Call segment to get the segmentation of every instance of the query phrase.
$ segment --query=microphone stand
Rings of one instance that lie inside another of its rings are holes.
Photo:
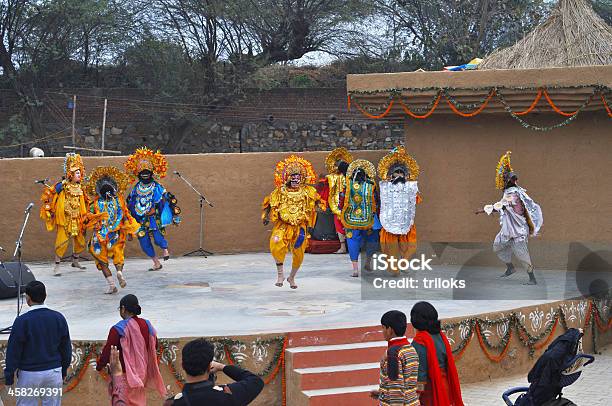
[[[199,246],[197,249],[184,254],[184,256],[202,256],[206,258],[210,255],[214,255],[215,254],[203,248],[204,220],[204,203],[208,204],[211,208],[215,206],[200,192],[185,178],[177,171],[173,173],[182,180],[198,195],[199,199],[200,228],[199,231]]]
[[[21,310],[22,305],[21,300],[22,300],[21,296],[23,280],[23,273],[22,252],[23,240],[24,232],[28,222],[30,215],[31,210],[33,206],[28,206],[28,210],[26,208],[24,220],[20,231],[19,236],[16,242],[16,247],[14,252],[13,259],[17,258],[19,269],[19,274],[16,289],[17,287],[17,317],[19,317]],[[12,326],[0,330],[0,334],[8,334],[11,332]]]

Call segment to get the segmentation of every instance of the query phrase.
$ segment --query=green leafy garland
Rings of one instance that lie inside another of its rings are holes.
[[[256,339],[255,342],[264,345],[271,344],[276,346],[276,349],[270,363],[260,372],[254,373],[260,377],[267,377],[276,367],[282,354],[285,337],[283,335],[266,339]],[[209,341],[220,344],[223,346],[224,350],[228,357],[231,364],[240,365],[240,361],[236,360],[233,354],[230,350],[233,346],[245,344],[239,340],[235,340],[230,338],[214,338]]]
[[[426,107],[419,108],[406,106],[412,111],[419,114],[430,111],[433,107],[438,97],[443,96],[458,109],[473,110],[481,107],[489,97],[489,93],[493,91],[504,108],[509,113],[511,117],[518,121],[524,128],[542,132],[546,132],[566,126],[575,120],[578,116],[590,103],[596,94],[600,93],[604,103],[608,103],[606,98],[606,94],[611,92],[611,88],[600,85],[586,85],[582,86],[547,87],[547,89],[581,89],[592,88],[592,93],[587,97],[585,101],[576,111],[576,113],[559,123],[549,126],[538,126],[528,123],[516,114],[500,92],[500,90],[529,90],[536,91],[540,89],[539,87],[504,87],[506,86],[492,87],[462,88],[447,87],[441,88],[436,87],[418,88],[408,88],[368,91],[353,91],[349,92],[349,96],[356,95],[375,95],[388,93],[388,101],[383,111],[387,108],[389,103],[393,100],[400,100],[403,96],[402,92],[408,91],[417,93],[420,92],[429,92],[433,90],[438,91]],[[458,90],[463,91],[484,91],[489,92],[481,100],[475,103],[461,103],[449,92]],[[368,112],[373,113],[376,109],[372,106],[366,106],[364,107]]]
[[[512,109],[508,104],[501,93],[499,92],[496,93],[499,100],[503,105],[505,110],[509,113],[511,117],[518,121],[524,128],[542,132],[546,132],[555,129],[563,127],[569,124],[576,119],[581,112],[589,105],[598,89],[594,89],[592,93],[587,97],[585,101],[576,111],[576,113],[572,115],[565,120],[561,122],[551,126],[544,126],[542,127],[533,125],[528,123],[515,113]]]
[[[522,344],[529,349],[529,356],[534,357],[538,342],[545,340],[551,335],[557,323],[560,323],[564,330],[568,329],[566,317],[560,306],[553,314],[552,322],[548,324],[542,332],[536,335],[531,334],[516,312],[512,312],[508,316],[502,317],[492,320],[488,320],[477,317],[472,317],[453,323],[448,323],[443,325],[443,330],[454,330],[463,325],[468,325],[468,331],[466,336],[452,352],[455,356],[463,352],[465,348],[471,340],[473,334],[479,334],[474,330],[477,325],[482,330],[481,326],[489,327],[507,323],[508,326],[506,334],[501,338],[497,344],[492,344],[486,336],[482,334],[482,340],[487,348],[491,350],[498,351],[503,350],[508,344],[511,334],[511,330],[516,328],[519,333],[518,336]],[[602,321],[601,313],[594,301],[591,300],[590,313],[585,315],[585,323],[590,324],[593,350],[596,353],[596,337],[595,320],[596,314]]]
[[[406,92],[423,93],[427,93],[433,91],[479,91],[488,92],[494,87],[451,87],[453,86],[444,87],[430,86],[432,87],[412,88],[405,87],[401,88],[396,88],[372,90],[353,90],[347,93],[351,95],[379,95],[386,94],[401,95]],[[608,89],[608,90],[612,89],[607,86],[599,84],[592,84],[588,85],[560,86],[546,86],[547,89],[576,89],[595,88],[603,90]],[[542,86],[496,86],[495,89],[530,91],[538,91]]]

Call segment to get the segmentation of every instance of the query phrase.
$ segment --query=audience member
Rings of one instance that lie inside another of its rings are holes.
[[[420,400],[422,406],[463,406],[460,384],[455,364],[450,346],[446,336],[441,330],[441,326],[436,309],[429,302],[417,302],[411,310],[411,324],[417,331],[412,343],[418,354],[419,359],[418,380]]]
[[[4,371],[6,387],[14,384],[15,373],[17,377],[15,391],[18,395],[25,392],[26,396],[17,396],[17,406],[37,406],[41,399],[44,406],[61,406],[62,392],[62,386],[71,362],[72,352],[68,325],[63,315],[56,311],[49,309],[44,303],[46,299],[46,287],[41,281],[32,281],[26,285],[25,293],[29,311],[17,317],[13,324],[6,351],[6,366]],[[30,391],[37,388],[39,391]]]
[[[168,399],[163,406],[202,406],[206,405],[225,406],[240,406],[249,404],[259,395],[264,386],[262,379],[248,371],[232,365],[224,365],[214,361],[214,346],[210,343],[203,339],[196,339],[186,344],[182,351],[182,367],[186,374],[185,378],[186,383],[181,393],[177,394],[173,399]],[[221,372],[236,382],[218,386],[215,383],[215,374]]]
[[[156,331],[148,320],[138,317],[141,313],[141,308],[135,295],[129,294],[121,298],[119,310],[122,320],[116,324],[110,329],[106,343],[97,363],[97,371],[103,370],[110,361],[112,347],[116,347],[119,352],[119,359],[127,386],[127,404],[131,406],[142,406],[147,404],[146,397],[146,388],[156,389],[160,396],[165,397],[166,392],[158,364],[156,351],[157,345]]]
[[[388,343],[388,348],[385,356],[380,362],[380,378],[379,389],[371,392],[371,396],[379,401],[380,406],[400,405],[405,406],[419,406],[417,390],[418,355],[405,336],[407,325],[406,315],[399,311],[393,310],[384,314],[381,319],[381,323],[384,336]]]

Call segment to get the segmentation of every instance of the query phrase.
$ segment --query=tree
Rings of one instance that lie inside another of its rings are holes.
[[[393,44],[401,58],[414,58],[417,54],[423,58],[426,69],[439,69],[445,65],[465,63],[477,56],[484,56],[496,48],[508,45],[518,40],[540,22],[548,10],[549,4],[544,0],[467,0],[463,1],[445,0],[376,0],[382,19],[392,23],[387,30],[387,35],[395,39]]]
[[[610,25],[612,25],[612,0],[592,0],[594,10]]]
[[[350,24],[360,20],[367,12],[369,2],[357,0],[248,0],[246,6],[252,10],[247,13],[248,19],[246,23],[258,41],[260,52],[259,57],[267,63],[282,62],[298,59],[310,52],[319,51],[335,53],[351,31]]]

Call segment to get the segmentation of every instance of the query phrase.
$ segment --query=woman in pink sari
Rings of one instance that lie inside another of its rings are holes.
[[[147,402],[146,389],[155,389],[161,397],[165,398],[166,392],[159,368],[156,354],[157,340],[156,331],[148,320],[137,317],[141,314],[141,308],[135,295],[130,294],[121,298],[119,310],[122,320],[116,324],[110,329],[106,344],[97,362],[97,371],[102,370],[110,362],[111,348],[116,346],[119,351],[120,363],[124,372],[119,379],[123,379],[127,390],[128,406],[145,406]]]

